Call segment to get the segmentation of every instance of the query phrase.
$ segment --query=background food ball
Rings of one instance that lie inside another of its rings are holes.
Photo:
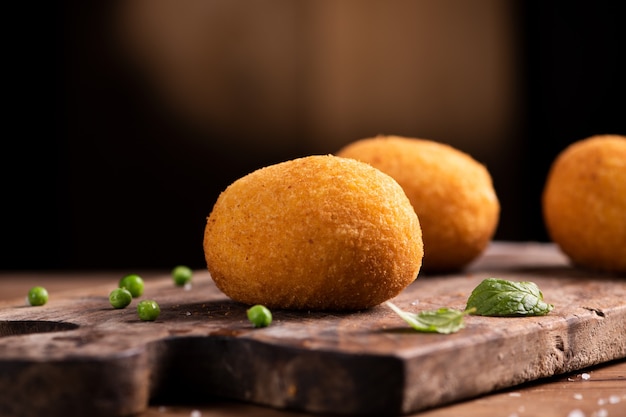
[[[353,158],[368,163],[393,177],[403,187],[419,218],[423,233],[424,248],[423,271],[441,272],[461,269],[483,252],[495,233],[499,219],[500,206],[492,184],[491,176],[485,167],[468,155],[450,146],[428,140],[390,136],[380,136],[354,141],[337,152],[338,156]]]
[[[403,190],[393,178],[361,162],[328,155],[300,158],[262,168],[237,180],[222,192],[208,218],[203,242],[207,266],[217,286],[232,299],[248,304],[261,304],[273,308],[321,310],[325,309],[350,310],[367,308],[381,303],[398,294],[418,276],[423,256],[423,246],[419,220]]]
[[[544,219],[547,230],[551,238],[576,265],[597,269],[626,272],[626,137],[615,135],[598,135],[576,142],[565,149],[556,158],[548,174],[542,201]]]

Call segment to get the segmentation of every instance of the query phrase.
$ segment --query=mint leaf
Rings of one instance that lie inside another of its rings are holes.
[[[466,309],[475,308],[475,312],[473,314],[485,316],[540,316],[548,314],[554,307],[554,306],[543,301],[543,295],[535,283],[531,282],[516,282],[493,278],[489,278],[482,281],[473,291],[468,299]]]
[[[423,332],[448,334],[456,332],[465,327],[463,317],[469,313],[449,308],[441,308],[436,310],[424,311],[417,314],[410,313],[402,310],[391,302],[385,303],[413,328],[418,331]]]

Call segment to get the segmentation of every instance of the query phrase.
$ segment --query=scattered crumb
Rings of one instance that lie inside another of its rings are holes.
[[[188,311],[184,314],[186,314],[186,316],[191,316],[192,314],[192,313]]]
[[[584,412],[578,409],[575,409],[569,412],[568,417],[585,417],[585,416]]]
[[[582,379],[585,380],[589,380],[591,377],[589,373],[582,373],[581,376]]]
[[[579,393],[577,393],[573,395],[573,398],[577,400],[581,400],[583,399],[583,395]]]
[[[500,352],[497,356],[498,360],[503,360],[504,356],[504,354]]]
[[[509,396],[514,397],[521,397],[521,393],[517,392],[511,392],[510,391]]]
[[[569,377],[566,379],[570,382],[574,382],[576,380],[574,379],[570,377]]]
[[[193,410],[192,412],[191,410],[190,417],[201,417],[202,414],[200,410]]]

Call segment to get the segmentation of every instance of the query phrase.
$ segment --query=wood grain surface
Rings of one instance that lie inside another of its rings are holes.
[[[462,274],[422,276],[392,301],[401,307],[414,312],[446,306],[462,309],[471,290],[483,279],[491,276],[536,282],[555,309],[547,317],[517,318],[467,317],[467,327],[454,335],[421,334],[415,332],[385,306],[352,313],[274,311],[274,323],[266,329],[253,329],[245,317],[245,306],[232,302],[216,289],[207,272],[197,271],[191,291],[174,286],[169,276],[162,275],[148,281],[143,298],[153,298],[161,304],[162,314],[155,323],[139,321],[133,304],[125,310],[113,310],[108,303],[108,294],[117,281],[59,293],[43,307],[24,307],[23,297],[0,303],[0,415],[123,415],[153,411],[148,404],[197,403],[216,396],[277,408],[319,413],[360,414],[404,414],[437,407],[547,377],[567,373],[626,357],[626,282],[625,278],[572,268],[552,245],[494,244],[482,258]]]

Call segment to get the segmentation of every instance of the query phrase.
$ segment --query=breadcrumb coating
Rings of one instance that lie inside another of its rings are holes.
[[[357,310],[375,306],[395,296],[416,279],[422,263],[423,245],[419,220],[402,188],[393,178],[364,163],[331,155],[316,155],[296,159],[262,168],[235,181],[221,193],[207,221],[203,243],[207,266],[218,288],[234,300],[248,304],[263,304],[271,308],[321,310]]]

